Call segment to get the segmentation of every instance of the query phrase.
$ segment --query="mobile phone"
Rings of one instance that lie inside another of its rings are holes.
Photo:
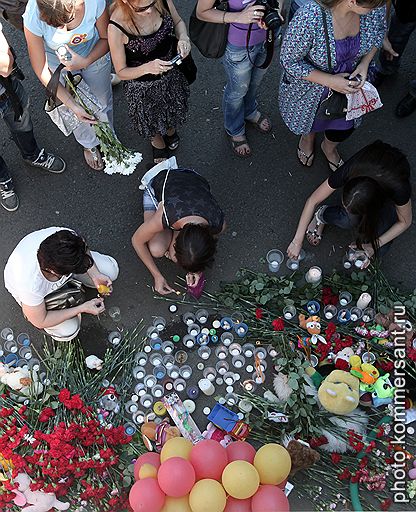
[[[350,77],[346,78],[347,80],[355,82],[361,82],[362,78],[361,75],[357,75],[354,77]]]
[[[181,64],[182,60],[182,58],[181,54],[177,54],[170,62],[169,60],[169,65],[172,65],[177,64],[177,65]]]

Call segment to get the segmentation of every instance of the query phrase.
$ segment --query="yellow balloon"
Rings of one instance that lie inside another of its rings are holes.
[[[283,446],[273,443],[262,446],[256,453],[254,460],[254,465],[258,472],[260,477],[260,484],[266,484],[277,485],[283,482],[289,475],[291,468],[291,458],[289,453]]]
[[[190,452],[193,446],[192,442],[182,437],[176,437],[168,440],[164,445],[161,451],[160,456],[161,463],[172,457],[179,457],[184,459],[189,460]]]
[[[189,502],[192,512],[223,512],[226,505],[226,494],[221,484],[215,480],[209,479],[202,479],[195,484],[192,489],[189,496]]]
[[[225,468],[222,474],[222,483],[225,490],[229,495],[237,499],[247,499],[254,495],[258,489],[260,481],[259,475],[255,467],[247,461],[237,460],[228,464]]]
[[[177,498],[166,496],[165,503],[164,507],[162,508],[161,512],[192,512],[192,511],[189,505],[189,495]]]
[[[158,471],[156,467],[150,464],[146,463],[141,466],[139,471],[138,478],[140,480],[147,478],[157,478],[157,471]]]

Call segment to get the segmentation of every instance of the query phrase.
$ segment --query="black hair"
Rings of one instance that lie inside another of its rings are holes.
[[[69,230],[60,230],[46,238],[40,245],[38,251],[37,256],[39,264],[42,270],[47,271],[52,271],[59,275],[67,275],[72,273],[79,274],[84,274],[94,263],[93,259],[87,252],[87,247],[85,242],[80,236]]]
[[[360,7],[368,8],[372,9],[384,6],[387,2],[387,0],[357,0],[357,5]],[[339,4],[342,0],[318,0],[318,3],[327,8],[332,8]]]
[[[209,226],[205,225],[188,223],[182,228],[177,237],[175,243],[175,251],[178,264],[188,272],[198,272],[202,271],[213,263],[216,249],[217,240],[213,235]]]

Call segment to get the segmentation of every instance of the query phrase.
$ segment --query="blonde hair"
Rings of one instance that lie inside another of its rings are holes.
[[[40,19],[49,25],[56,28],[61,26],[67,24],[75,8],[76,0],[37,0],[37,4],[39,11],[40,15]]]
[[[124,1],[122,0],[113,0],[113,1],[110,7],[110,16],[117,8],[121,11],[123,19],[124,19],[131,24],[130,30],[133,27],[138,33],[138,30],[134,20],[135,12],[132,5],[130,4],[129,0]],[[167,2],[166,0],[157,0],[155,6],[154,6],[161,15],[168,15],[169,13],[166,8]],[[149,0],[149,4],[152,2]]]

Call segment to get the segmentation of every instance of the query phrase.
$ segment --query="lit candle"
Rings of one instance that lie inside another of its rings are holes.
[[[200,379],[198,383],[199,388],[205,395],[210,396],[215,392],[215,388],[211,381],[209,379],[205,378],[206,379]]]
[[[349,269],[353,266],[352,265],[350,261],[345,261],[344,263],[344,267],[345,269]]]
[[[199,332],[195,329],[192,329],[190,332],[190,333],[192,336],[196,336],[198,333]]]
[[[238,360],[236,360],[235,363],[235,367],[237,368],[241,368],[243,365],[242,361]]]
[[[226,384],[229,385],[233,384],[234,381],[232,377],[227,377],[225,380]]]
[[[244,382],[244,387],[246,391],[252,391],[254,386],[253,385],[251,382],[246,382],[245,384]]]
[[[192,340],[188,340],[186,343],[186,346],[189,348],[193,347],[194,344]]]
[[[208,320],[207,319],[205,316],[201,316],[199,319],[200,323],[204,323]]]
[[[279,262],[277,261],[271,261],[270,264],[273,268],[277,268],[279,266]]]
[[[216,320],[215,320],[212,325],[214,329],[216,329],[220,328],[221,324],[220,321]]]
[[[183,370],[183,377],[187,379],[188,378],[189,378],[191,374],[189,370],[185,370],[184,372]]]
[[[286,312],[284,315],[284,318],[289,320],[293,318],[293,316],[290,312]]]
[[[358,316],[354,313],[352,314],[351,315],[351,319],[353,322],[357,320],[358,318]]]
[[[355,266],[358,268],[362,268],[364,264],[365,263],[361,260],[357,259],[355,262]]]
[[[178,309],[178,308],[175,304],[171,304],[169,307],[169,311],[172,313],[175,313]]]
[[[322,277],[322,270],[318,267],[311,267],[308,271],[305,276],[305,278],[307,282],[312,284],[320,282],[320,281]]]
[[[12,341],[13,339],[13,334],[9,333],[6,337],[7,342],[8,341]]]
[[[328,319],[332,319],[334,315],[330,312],[328,311],[325,315],[326,318]]]

